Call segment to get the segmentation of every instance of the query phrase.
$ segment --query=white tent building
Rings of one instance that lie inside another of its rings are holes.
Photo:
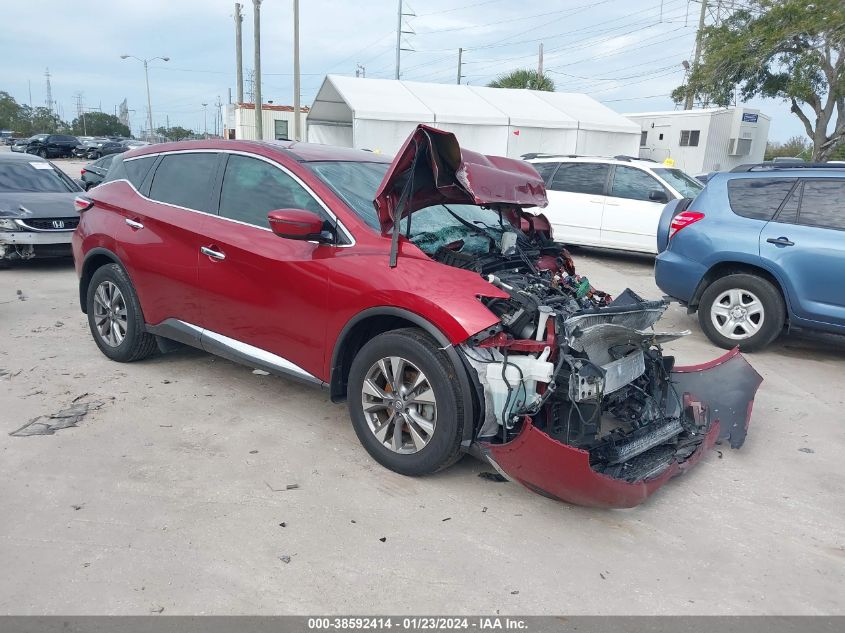
[[[636,155],[639,146],[640,130],[637,125],[584,94],[548,92],[518,89],[501,89],[452,84],[427,83],[398,80],[369,79],[327,75],[308,114],[308,141],[381,151],[387,154],[394,154],[417,124],[424,123],[455,133],[463,147],[484,153],[517,157],[530,152],[606,155]]]

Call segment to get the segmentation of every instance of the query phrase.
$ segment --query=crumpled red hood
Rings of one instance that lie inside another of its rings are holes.
[[[401,218],[414,211],[440,203],[516,206],[522,208],[547,206],[544,182],[532,165],[524,161],[497,156],[489,156],[461,148],[454,134],[425,125],[420,124],[408,138],[394,159],[377,191],[374,203],[383,231],[387,232],[392,228],[397,211],[401,207]]]

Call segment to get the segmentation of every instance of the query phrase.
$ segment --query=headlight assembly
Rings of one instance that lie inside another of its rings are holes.
[[[20,230],[20,228],[13,219],[6,219],[0,218],[0,231],[16,231]]]

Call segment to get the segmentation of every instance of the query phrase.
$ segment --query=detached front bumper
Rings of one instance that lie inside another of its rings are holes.
[[[507,444],[480,443],[481,451],[496,469],[533,491],[548,497],[580,505],[607,508],[630,508],[641,503],[673,477],[683,473],[700,461],[705,452],[721,441],[727,441],[732,448],[739,448],[744,441],[755,395],[762,379],[736,348],[711,362],[693,366],[677,367],[671,372],[672,382],[679,393],[683,393],[684,406],[690,406],[709,418],[709,425],[695,451],[681,458],[675,457],[658,475],[635,482],[630,482],[600,473],[592,468],[589,452],[558,442],[526,419],[519,435]]]

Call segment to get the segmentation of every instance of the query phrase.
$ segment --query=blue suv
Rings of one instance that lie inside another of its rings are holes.
[[[786,328],[806,328],[845,333],[845,166],[828,164],[762,164],[741,166],[728,173],[715,174],[696,198],[672,201],[664,208],[658,230],[658,255],[655,266],[656,284],[667,294],[687,305],[689,314],[697,310],[700,324],[709,339],[722,348],[738,346],[744,351],[760,350],[775,339]]]

